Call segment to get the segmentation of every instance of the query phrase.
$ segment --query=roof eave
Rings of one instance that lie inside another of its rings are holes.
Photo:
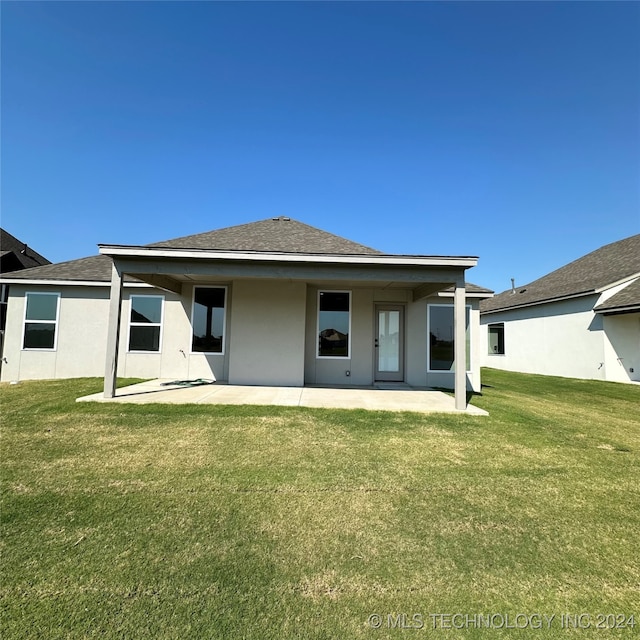
[[[248,251],[220,251],[204,249],[179,249],[100,244],[99,253],[114,258],[153,258],[267,262],[281,262],[318,263],[354,265],[362,264],[383,265],[451,267],[470,268],[477,265],[478,257],[472,256],[426,256],[374,254],[324,254]]]
[[[481,314],[484,315],[509,311],[524,308],[568,300],[597,294],[597,291],[592,289],[584,292],[574,294],[539,300],[518,304],[487,310],[481,310]]]
[[[60,279],[49,278],[45,279],[37,279],[33,278],[29,279],[9,278],[4,278],[0,277],[0,284],[15,285],[38,286],[70,286],[93,287],[111,287],[110,281],[98,280],[82,280]],[[151,286],[142,281],[133,282],[125,281],[122,286],[146,287]]]
[[[617,315],[636,312],[640,312],[640,302],[635,304],[625,305],[621,305],[617,307],[604,308],[600,309],[597,308],[593,310],[596,314],[605,315]]]

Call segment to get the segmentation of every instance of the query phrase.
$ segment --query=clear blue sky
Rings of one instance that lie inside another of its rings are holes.
[[[499,291],[509,288],[511,276],[522,285],[604,244],[640,232],[640,2],[417,2],[283,3],[154,2],[2,2],[2,226],[55,262],[96,254],[96,243],[142,244],[284,214],[390,253],[478,255],[481,261],[467,279]]]

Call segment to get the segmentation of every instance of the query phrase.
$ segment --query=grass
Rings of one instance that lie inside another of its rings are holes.
[[[473,403],[490,411],[490,417],[268,407],[75,404],[74,399],[100,390],[100,380],[49,381],[0,386],[2,409],[2,638],[191,638],[304,639],[433,637],[452,638],[512,638],[630,637],[640,632],[640,387],[486,371],[484,394]],[[510,626],[525,626],[527,616],[556,616],[539,629],[498,628],[501,618],[493,617],[493,628],[481,628],[477,614],[511,616]],[[593,629],[618,625],[623,618],[597,618],[599,614],[635,615],[635,629]],[[435,614],[463,614],[470,618],[431,618]],[[370,615],[380,615],[380,628],[371,628]],[[589,630],[563,628],[573,624],[592,624]]]

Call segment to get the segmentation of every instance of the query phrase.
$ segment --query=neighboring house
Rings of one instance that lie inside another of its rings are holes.
[[[50,264],[48,260],[6,231],[0,228],[0,275],[25,269],[43,265]],[[9,286],[3,283],[0,290],[0,358],[2,354],[3,337],[6,321],[7,304],[9,293]],[[0,360],[0,369],[2,364]]]
[[[0,274],[26,269],[43,265],[49,264],[51,262],[33,250],[26,244],[16,238],[5,230],[0,228]]]
[[[483,341],[484,365],[505,370],[580,378],[625,382],[640,381],[640,234],[605,246],[527,285],[507,291],[481,303],[481,318]]]
[[[8,276],[4,280],[11,284],[3,380],[105,376],[105,396],[114,394],[115,375],[148,378],[209,378],[234,384],[296,386],[308,384],[369,386],[377,382],[404,382],[414,386],[456,388],[457,407],[464,407],[466,388],[480,390],[479,302],[493,293],[478,286],[465,284],[465,270],[476,265],[476,257],[449,257],[389,255],[291,219],[280,217],[143,246],[100,245],[100,255],[69,262],[39,267]],[[467,362],[455,375],[455,360]]]

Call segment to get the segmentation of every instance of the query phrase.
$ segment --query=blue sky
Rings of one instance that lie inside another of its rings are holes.
[[[499,291],[509,288],[511,276],[522,285],[604,244],[640,232],[640,2],[349,2],[309,3],[287,2],[2,2],[2,226],[55,262],[96,254],[96,243],[142,244],[280,215],[285,215],[391,253],[479,255],[480,262],[467,279]]]

